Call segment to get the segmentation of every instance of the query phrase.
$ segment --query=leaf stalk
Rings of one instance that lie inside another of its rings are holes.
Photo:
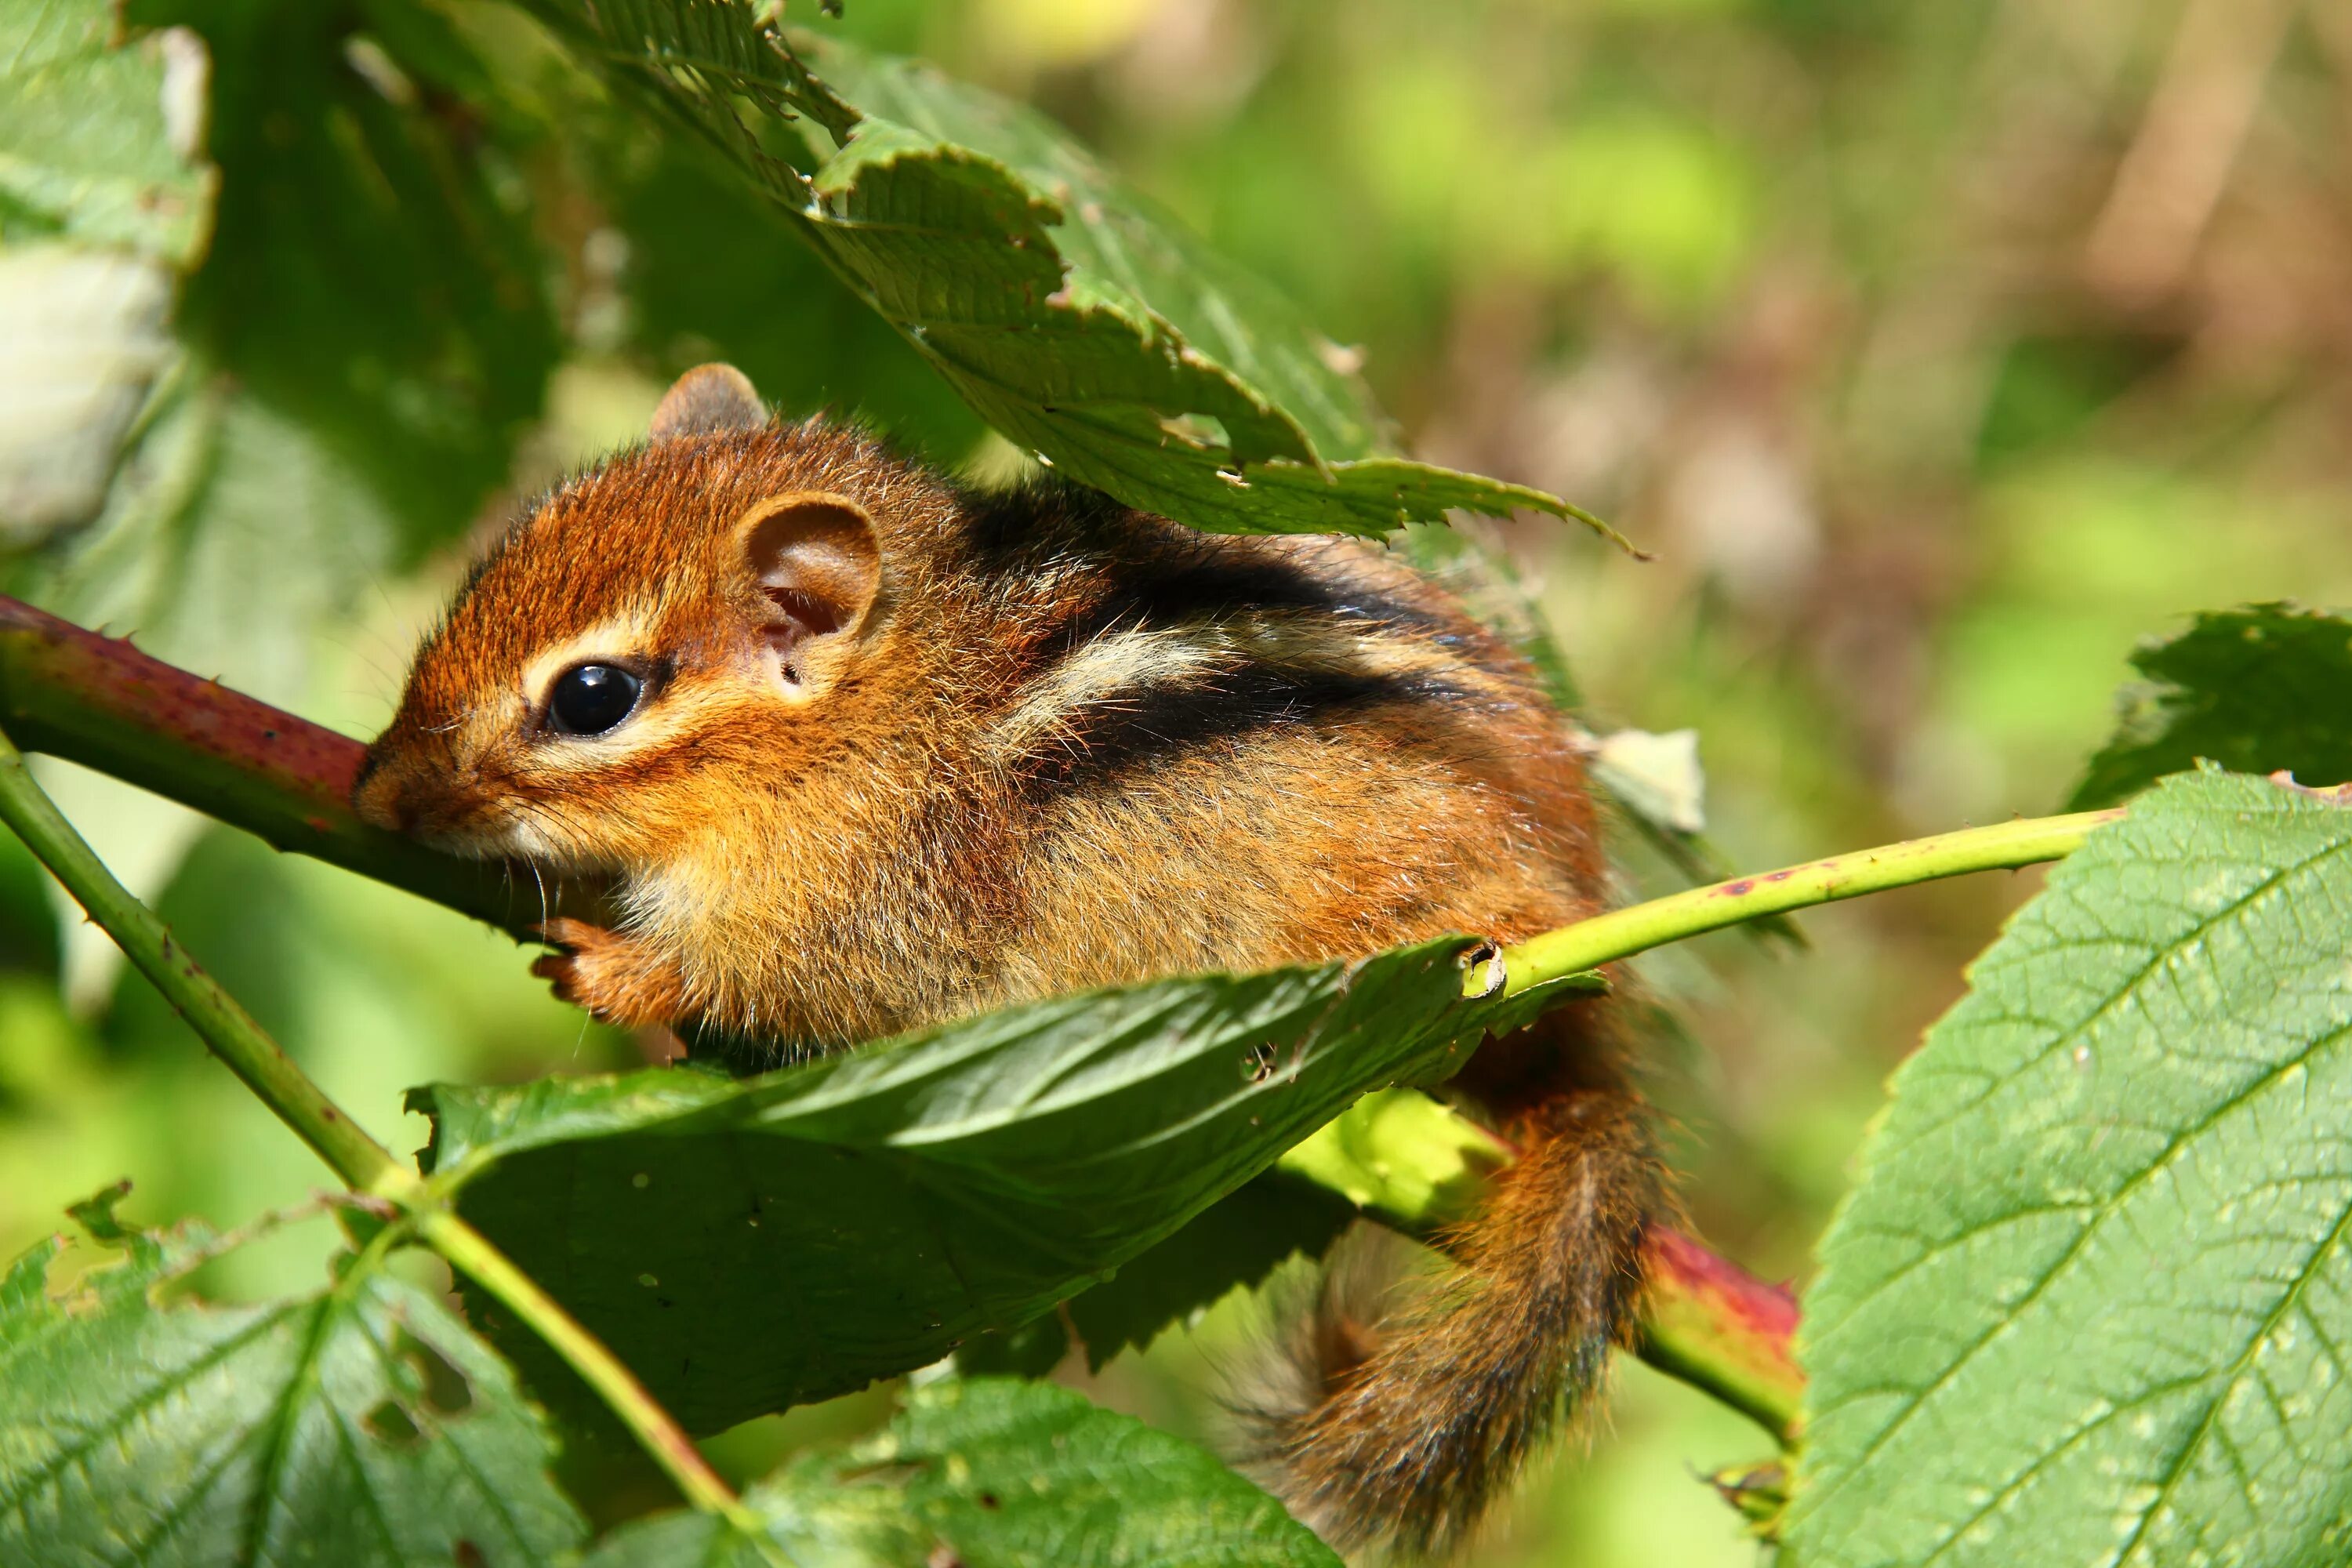
[[[1501,950],[1496,958],[1469,966],[1465,980],[1465,995],[1514,994],[1549,980],[1589,971],[1665,944],[1771,915],[1937,879],[1991,869],[2014,868],[2063,858],[2079,847],[2088,833],[2126,815],[2124,807],[2012,821],[1846,853],[1766,873],[1744,876],[1601,914]],[[1504,966],[1504,984],[1494,985],[1493,963]]]
[[[455,1268],[465,1273],[524,1322],[570,1365],[631,1431],[695,1508],[724,1517],[740,1531],[756,1539],[765,1531],[763,1523],[709,1466],[688,1436],[662,1407],[634,1373],[527,1274],[477,1229],[446,1208],[427,1204],[414,1213],[416,1233]]]

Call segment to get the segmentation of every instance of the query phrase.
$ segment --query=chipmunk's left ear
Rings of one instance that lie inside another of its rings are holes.
[[[771,499],[750,511],[739,526],[738,542],[745,566],[771,612],[762,637],[779,660],[780,677],[790,689],[799,689],[830,668],[832,651],[848,644],[866,623],[880,585],[880,544],[869,514],[855,501],[833,493],[798,492]]]
[[[667,393],[653,416],[649,435],[656,442],[673,437],[761,427],[767,421],[767,412],[750,379],[730,364],[713,363],[696,367],[683,374]]]

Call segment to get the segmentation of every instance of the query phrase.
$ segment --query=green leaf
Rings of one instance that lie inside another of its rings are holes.
[[[384,1272],[381,1247],[347,1260],[332,1287],[305,1297],[255,1305],[204,1306],[163,1299],[228,1243],[193,1226],[165,1237],[124,1229],[110,1214],[121,1188],[79,1212],[95,1239],[125,1249],[121,1260],[88,1270],[60,1296],[44,1283],[70,1244],[55,1237],[21,1257],[0,1283],[0,1561],[25,1568],[97,1563],[237,1564],[310,1563],[345,1568],[435,1563],[530,1564],[583,1543],[584,1526],[547,1474],[552,1452],[541,1419],[520,1396],[510,1371],[431,1294]]]
[[[940,1383],[919,1391],[885,1436],[856,1451],[863,1462],[916,1467],[905,1489],[912,1511],[972,1568],[1160,1563],[1261,1568],[1338,1563],[1336,1556],[1275,1500],[1189,1442],[1096,1406],[1067,1388],[1001,1380]]]
[[[1973,968],[1970,992],[1895,1076],[1894,1099],[1865,1148],[1859,1184],[1821,1246],[1822,1273],[1804,1301],[1801,1354],[1811,1378],[1784,1562],[1801,1565],[1940,1564],[2323,1564],[2352,1552],[2352,1258],[2345,1244],[2352,1218],[2352,808],[2256,779],[2207,773],[2170,779],[2072,856]]]
[[[1281,1156],[1279,1168],[1344,1197],[1360,1211],[1402,1232],[1427,1237],[1465,1216],[1493,1175],[1510,1160],[1509,1147],[1493,1133],[1428,1095],[1409,1089],[1369,1094]]]
[[[2145,680],[2126,688],[2118,701],[2123,714],[2117,733],[2092,761],[2067,809],[2093,809],[2125,799],[2162,775],[2187,770],[2202,758],[2247,773],[2289,770],[2306,784],[2329,785],[2352,779],[2352,618],[2276,603],[2200,615],[2186,632],[2142,646],[2131,658]]]
[[[760,1519],[761,1528],[751,1531],[711,1513],[669,1512],[629,1523],[604,1537],[581,1563],[581,1568],[930,1568],[935,1540],[909,1515],[902,1491],[874,1480],[845,1479],[837,1455],[806,1456],[743,1491],[741,1501]]]
[[[1175,981],[1041,1001],[743,1082],[670,1070],[487,1089],[435,1086],[412,1100],[436,1119],[431,1158],[465,1214],[620,1354],[689,1428],[705,1431],[929,1363],[982,1331],[1015,1329],[1133,1259],[1376,1086],[1449,1074],[1485,1031],[1517,1028],[1566,994],[1555,986],[1486,1004],[1461,998],[1460,940],[1448,938],[1363,961]],[[510,1341],[510,1352],[551,1395],[565,1380],[532,1345]]]
[[[202,34],[214,59],[208,149],[224,174],[216,238],[182,301],[180,333],[202,356],[361,476],[398,529],[389,541],[410,558],[464,531],[490,491],[508,481],[515,441],[535,418],[561,341],[546,289],[551,267],[534,235],[519,151],[508,143],[500,105],[456,100],[447,84],[486,89],[490,79],[444,21],[417,5],[338,6],[300,0],[252,0],[233,6],[186,0],[129,0],[141,24],[183,23]]]
[[[952,1358],[955,1373],[964,1376],[1001,1375],[1025,1378],[1043,1378],[1050,1375],[1069,1353],[1073,1338],[1062,1316],[1048,1314],[1005,1331],[989,1331],[957,1347]]]
[[[802,242],[794,221],[747,194],[732,171],[678,140],[650,133],[659,129],[608,114],[585,122],[621,144],[604,149],[596,188],[629,244],[625,277],[629,336],[668,377],[716,357],[736,364],[751,377],[764,399],[799,414],[824,407],[877,426],[892,439],[948,466],[961,461],[985,433],[980,421],[914,348],[861,300]]]
[[[1195,527],[1225,531],[1381,533],[1410,521],[1439,521],[1449,508],[1499,513],[1525,508],[1607,526],[1547,493],[1398,458],[1360,378],[1275,291],[1209,247],[1034,112],[919,65],[767,26],[752,4],[657,0],[530,0],[531,10],[649,110],[691,130],[722,151],[850,286],[907,337],[990,425],[1075,479]],[[804,174],[782,156],[788,137],[814,168]]]
[[[174,268],[189,265],[201,251],[210,225],[216,174],[193,155],[194,130],[204,115],[204,50],[190,37],[143,37],[123,45],[115,6],[107,0],[20,0],[0,10],[0,239],[14,247],[36,237],[54,236],[84,246],[128,250]]]
[[[1339,1559],[1273,1500],[1191,1443],[1096,1406],[1067,1388],[997,1379],[939,1382],[919,1390],[884,1434],[841,1455],[811,1457],[746,1492],[744,1500],[769,1526],[758,1539],[709,1517],[669,1516],[619,1531],[589,1556],[583,1568],[739,1568],[790,1563],[800,1568],[918,1568],[949,1560],[968,1568],[1121,1568],[1131,1563],[1181,1564],[1186,1568],[1336,1568]]]
[[[1292,1256],[1321,1257],[1358,1212],[1330,1190],[1277,1170],[1254,1179],[1193,1218],[1181,1229],[1122,1268],[1113,1279],[1076,1297],[1069,1304],[1069,1316],[1086,1349],[1088,1367],[1097,1372],[1123,1349],[1148,1347],[1160,1333],[1213,1305],[1234,1289],[1255,1285]]]

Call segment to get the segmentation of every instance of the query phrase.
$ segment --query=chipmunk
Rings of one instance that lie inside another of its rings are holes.
[[[1070,486],[974,494],[837,425],[773,423],[745,377],[723,364],[687,374],[660,404],[648,441],[560,486],[492,545],[417,655],[395,718],[371,748],[354,795],[362,816],[458,852],[618,880],[617,924],[551,920],[536,972],[598,1016],[824,1050],[1064,990],[1357,955],[1455,931],[1513,942],[1595,912],[1604,876],[1580,761],[1527,665],[1438,589],[1375,547],[1332,538],[1204,535]],[[1274,1419],[1266,1457],[1293,1510],[1336,1542],[1442,1552],[1460,1540],[1569,1400],[1591,1394],[1629,1327],[1644,1226],[1666,1202],[1645,1119],[1600,1004],[1581,1002],[1482,1050],[1461,1079],[1520,1152],[1449,1247],[1461,1269],[1424,1302],[1367,1334],[1335,1334],[1313,1398]]]

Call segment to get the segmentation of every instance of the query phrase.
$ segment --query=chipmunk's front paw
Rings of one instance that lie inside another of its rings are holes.
[[[541,939],[559,950],[533,961],[531,973],[551,982],[553,994],[606,1021],[625,1026],[674,1022],[684,1009],[683,982],[675,970],[632,938],[578,920],[558,917],[534,928]]]

